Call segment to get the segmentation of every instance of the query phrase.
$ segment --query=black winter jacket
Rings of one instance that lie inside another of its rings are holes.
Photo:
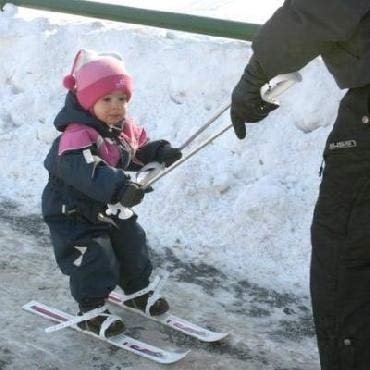
[[[252,45],[255,55],[270,79],[280,73],[290,73],[300,69],[317,56],[321,55],[330,72],[334,75],[335,80],[340,88],[349,88],[358,87],[370,84],[370,0],[286,0],[283,6],[278,9],[257,35]]]

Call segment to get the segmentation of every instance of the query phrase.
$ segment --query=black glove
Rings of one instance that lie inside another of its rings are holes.
[[[240,139],[245,138],[246,132],[245,123],[253,123],[258,122],[263,119],[272,111],[279,107],[278,105],[272,104],[261,99],[260,88],[269,81],[269,79],[253,54],[239,82],[235,87],[232,93],[232,101],[230,113],[236,136]]]
[[[157,154],[155,159],[160,162],[165,164],[165,168],[170,166],[176,161],[182,158],[182,153],[180,149],[178,148],[172,148],[170,144],[166,144],[164,145],[158,149]]]
[[[124,207],[126,207],[130,208],[135,206],[139,204],[143,199],[146,191],[141,186],[137,184],[132,182],[128,182],[124,187],[120,202]]]

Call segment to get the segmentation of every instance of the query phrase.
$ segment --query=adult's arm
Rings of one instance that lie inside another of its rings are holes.
[[[262,28],[253,42],[252,47],[255,55],[266,74],[271,78],[279,74],[297,71],[324,51],[333,43],[340,43],[350,39],[356,30],[361,20],[370,10],[370,0],[286,0],[282,7],[278,9]]]

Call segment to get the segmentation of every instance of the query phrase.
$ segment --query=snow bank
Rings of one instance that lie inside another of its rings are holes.
[[[302,71],[304,81],[287,92],[281,100],[281,108],[261,123],[249,126],[247,139],[239,142],[230,131],[156,184],[155,189],[137,209],[141,222],[147,231],[151,246],[158,251],[169,246],[180,257],[189,261],[203,261],[232,274],[275,289],[306,292],[310,251],[309,228],[319,183],[318,173],[323,145],[336,114],[337,103],[344,93],[337,89],[320,60],[315,60]],[[237,81],[251,52],[249,43],[191,35],[181,33],[86,19],[74,18],[61,22],[53,21],[40,12],[40,17],[27,19],[19,15],[15,7],[8,4],[0,15],[0,141],[2,148],[0,155],[0,171],[1,196],[20,202],[24,213],[40,213],[40,195],[48,177],[42,162],[56,133],[52,124],[54,116],[62,106],[65,93],[60,80],[69,72],[75,52],[80,48],[91,48],[103,51],[119,51],[124,57],[127,68],[134,77],[135,89],[129,113],[146,126],[152,138],[165,138],[178,146],[230,99],[230,92]],[[227,112],[216,124],[225,126],[230,121]]]

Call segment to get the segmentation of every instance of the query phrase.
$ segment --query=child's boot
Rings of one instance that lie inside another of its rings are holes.
[[[153,295],[153,291],[151,291],[143,295],[138,296],[123,302],[123,304],[130,308],[138,309],[146,313],[146,308],[148,303],[148,299]],[[152,316],[158,316],[163,314],[169,310],[169,305],[165,298],[159,297],[151,306],[149,309],[149,314]]]
[[[98,309],[101,308],[101,312],[97,313],[97,316],[94,317],[87,320],[80,321],[77,325],[80,328],[84,330],[90,331],[101,336],[108,337],[114,336],[122,333],[125,329],[123,322],[120,317],[112,314],[108,309],[104,309],[104,300],[102,304],[98,304],[97,307],[91,307],[91,305],[85,306],[80,306],[80,311],[77,315],[81,316],[89,312],[94,309]]]

